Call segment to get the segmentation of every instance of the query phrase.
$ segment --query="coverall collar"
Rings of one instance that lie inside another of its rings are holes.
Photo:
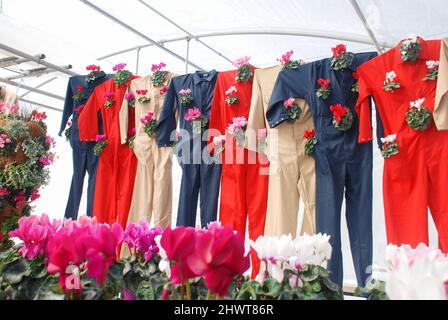
[[[214,69],[210,71],[199,71],[199,70],[194,73],[193,74],[193,81],[195,85],[201,82],[202,81],[208,81],[208,82],[212,81],[217,74],[217,71]]]

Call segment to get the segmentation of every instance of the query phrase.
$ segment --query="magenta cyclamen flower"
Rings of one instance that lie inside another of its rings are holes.
[[[42,166],[47,166],[53,163],[54,161],[54,153],[49,152],[48,156],[43,156],[39,158],[39,161]]]
[[[9,191],[8,191],[7,187],[0,187],[0,196],[4,196],[9,195]]]
[[[113,71],[117,72],[123,70],[125,68],[126,64],[127,63],[118,63],[120,64],[116,64],[113,68],[112,67]]]
[[[100,71],[101,69],[101,67],[97,65],[91,64],[93,65],[88,65],[86,68],[87,71]]]
[[[238,68],[239,68],[245,65],[248,65],[248,63],[251,57],[249,56],[243,56],[243,57],[236,59],[233,63],[234,66]]]
[[[104,134],[100,135],[96,135],[96,140],[94,141],[98,142],[106,140],[106,135]]]
[[[134,100],[135,98],[134,94],[132,92],[128,92],[125,96],[125,98],[127,101]]]
[[[159,71],[165,67],[166,67],[166,64],[162,62],[160,64],[156,65],[157,64],[152,64],[151,71],[154,72]]]
[[[287,108],[289,108],[293,106],[295,102],[295,99],[291,97],[287,99],[284,102],[284,106]]]
[[[200,109],[196,107],[195,107],[188,109],[187,114],[185,114],[184,119],[187,121],[194,121],[200,118],[202,114],[201,113]]]
[[[107,99],[114,98],[115,94],[114,92],[107,92],[103,94],[103,97]]]
[[[152,259],[153,255],[159,252],[159,249],[155,240],[155,237],[162,234],[162,229],[158,227],[150,228],[147,222],[141,221],[139,225],[131,224],[128,226],[125,232],[123,242],[127,244],[131,250],[135,251],[135,254],[144,257],[146,261],[150,261]]]
[[[282,55],[281,59],[277,59],[280,63],[285,64],[289,63],[290,61],[290,59],[294,52],[295,51],[291,50],[287,52],[283,55]]]
[[[18,238],[23,241],[23,247],[19,249],[20,253],[29,260],[32,260],[40,254],[47,255],[47,244],[52,236],[61,226],[61,221],[57,220],[50,221],[49,217],[44,213],[41,217],[35,216],[23,217],[19,219],[18,225],[19,225],[17,229],[10,232],[9,236]]]
[[[36,199],[40,198],[40,195],[38,189],[33,189],[30,194],[30,200],[33,201],[38,200]]]
[[[145,116],[144,116],[140,118],[140,122],[143,124],[147,124],[148,123],[153,119],[154,115],[154,113],[152,112],[147,113]]]
[[[191,90],[189,89],[182,89],[179,91],[179,95],[183,96],[191,94]]]
[[[49,135],[46,136],[45,144],[48,146],[55,147],[56,143],[55,139]]]

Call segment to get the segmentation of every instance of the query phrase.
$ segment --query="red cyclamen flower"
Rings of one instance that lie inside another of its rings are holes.
[[[340,104],[335,104],[337,105],[331,105],[330,108],[336,121],[339,122],[342,118],[348,111],[349,109],[346,107],[344,107]]]
[[[332,48],[331,49],[333,53],[333,56],[336,58],[346,53],[346,45],[342,44],[338,44],[336,47]]]
[[[317,84],[321,87],[325,89],[328,88],[331,82],[329,79],[325,79],[321,78],[322,79],[317,80]]]
[[[315,137],[315,129],[310,129],[312,130],[306,130],[304,134],[304,138],[306,139],[310,139],[314,137]]]

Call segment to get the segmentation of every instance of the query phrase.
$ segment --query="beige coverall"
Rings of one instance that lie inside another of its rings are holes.
[[[0,86],[0,103],[5,104],[13,104],[18,103],[18,99],[16,95],[10,90],[6,87],[4,86]]]
[[[135,110],[136,133],[133,145],[133,150],[138,160],[138,164],[137,169],[132,200],[128,219],[128,223],[139,223],[142,219],[150,223],[153,217],[153,226],[159,226],[164,228],[170,225],[172,212],[172,159],[171,148],[158,148],[155,134],[150,138],[145,131],[140,119],[149,112],[153,112],[157,121],[163,105],[164,95],[161,96],[160,91],[163,86],[168,86],[174,74],[168,73],[164,85],[155,87],[153,85],[150,76],[143,77],[132,80],[127,91],[133,93],[136,99]],[[125,144],[128,130],[128,101],[124,99],[120,112],[120,128],[121,142]],[[136,90],[149,90],[145,96],[150,98],[150,102],[140,104],[138,101],[139,96],[136,92]]]
[[[266,154],[270,162],[267,212],[264,236],[279,236],[283,234],[291,234],[294,238],[296,234],[300,197],[302,197],[305,207],[301,229],[301,233],[315,234],[315,165],[313,157],[303,154],[306,141],[303,137],[305,131],[314,128],[312,117],[308,106],[303,99],[297,100],[303,111],[298,119],[293,123],[284,122],[275,128],[270,128],[265,118],[265,114],[267,110],[270,97],[278,75],[282,68],[281,65],[267,68],[255,70],[251,105],[247,128],[252,130],[256,133],[260,129],[267,129]],[[246,134],[246,147],[251,150],[255,150],[256,143],[254,134]]]

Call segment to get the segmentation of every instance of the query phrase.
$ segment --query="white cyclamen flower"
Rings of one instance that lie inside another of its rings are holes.
[[[415,101],[411,101],[410,103],[410,107],[413,108],[420,109],[425,100],[425,98],[420,98]]]
[[[213,138],[213,144],[218,145],[222,144],[225,140],[226,136],[224,135],[219,135],[221,136],[217,136]]]
[[[395,71],[391,70],[393,71],[387,72],[386,73],[386,81],[389,82],[393,82],[397,75],[396,75]]]
[[[226,90],[225,95],[229,95],[233,93],[236,93],[237,91],[236,87],[234,86],[230,86],[232,87],[229,87],[227,91]]]
[[[396,134],[391,134],[383,138],[381,138],[381,142],[384,144],[385,143],[392,143],[396,141]]]
[[[426,64],[427,68],[431,70],[437,68],[439,65],[439,61],[429,60],[425,62],[427,63]]]

